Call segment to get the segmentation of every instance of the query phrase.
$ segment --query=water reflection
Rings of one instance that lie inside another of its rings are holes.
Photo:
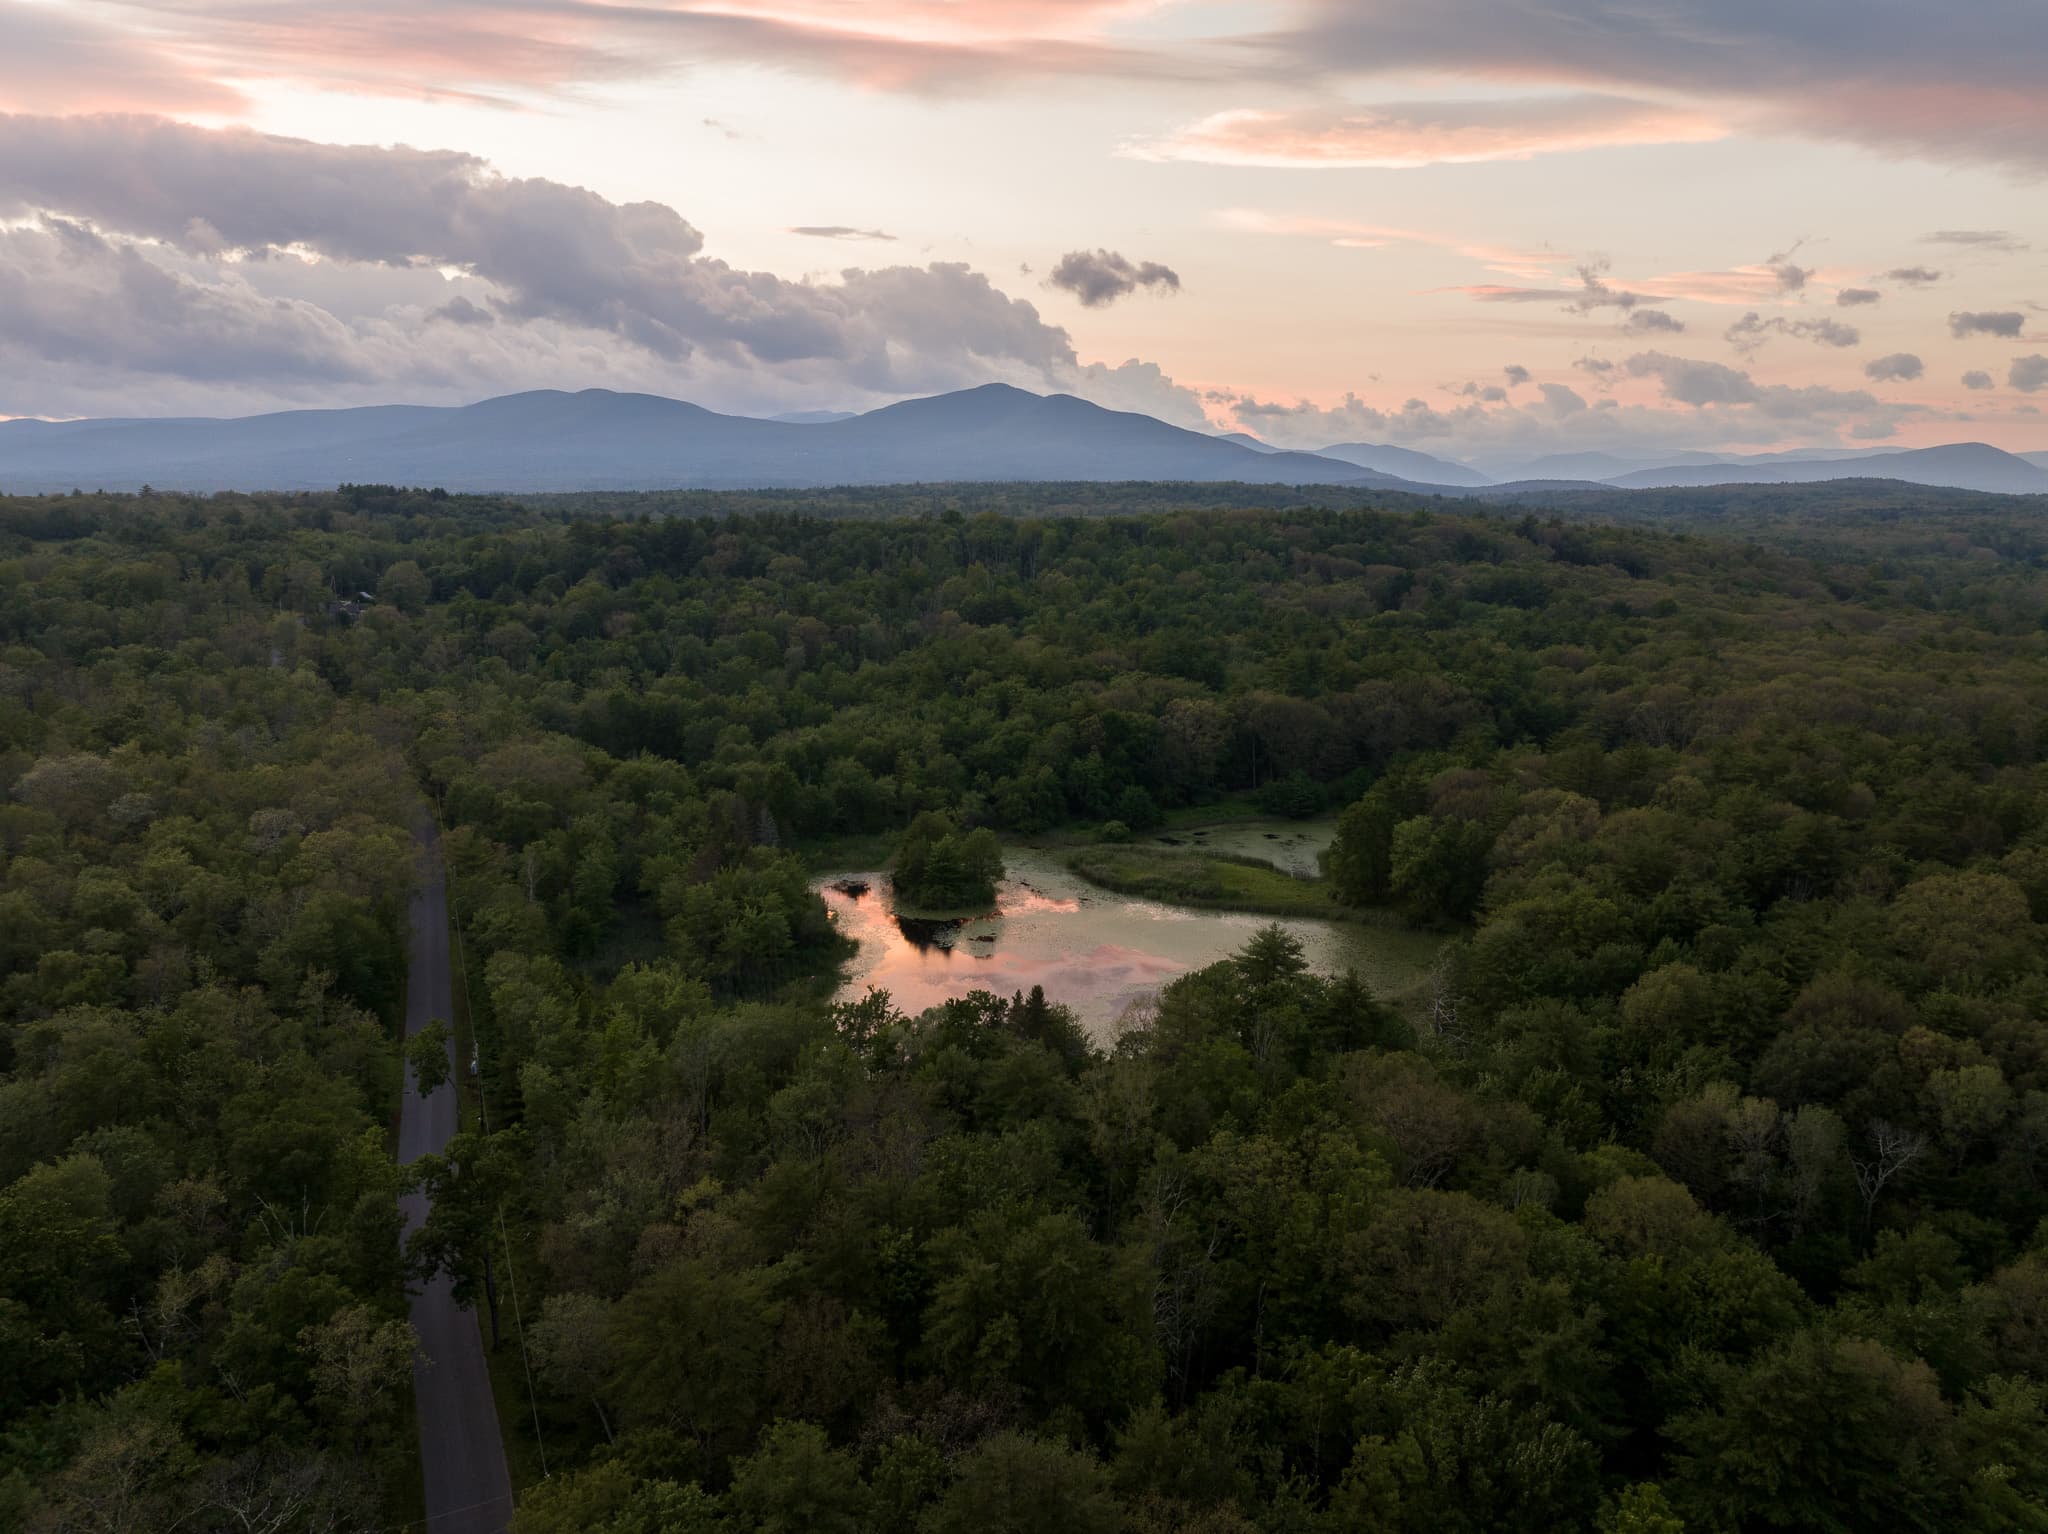
[[[820,883],[820,895],[841,929],[859,945],[840,995],[856,1000],[872,986],[889,992],[898,1008],[913,1013],[979,988],[1006,995],[1042,984],[1048,997],[1069,1006],[1098,1037],[1109,1036],[1127,1010],[1144,1007],[1168,981],[1238,951],[1266,917],[1198,911],[1124,897],[1086,885],[1049,854],[1009,848],[1010,878],[1000,885],[994,911],[941,919],[896,913],[885,877],[871,871],[834,876]],[[1415,943],[1403,937],[1324,921],[1292,920],[1280,923],[1301,940],[1311,965],[1327,973],[1352,968],[1381,991],[1413,979]]]
[[[896,928],[905,940],[918,950],[938,949],[950,953],[970,918],[922,918],[898,914],[893,917]],[[980,935],[985,942],[994,943],[993,932]],[[993,921],[996,913],[990,913],[981,920]]]

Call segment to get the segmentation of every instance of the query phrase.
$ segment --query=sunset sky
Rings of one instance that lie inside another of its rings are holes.
[[[1990,443],[2048,449],[2048,23],[2040,0],[629,0],[390,0],[344,5],[292,0],[0,0],[0,415],[215,414],[371,402],[455,403],[531,387],[647,389],[730,411],[851,409],[997,379],[1297,447],[1366,439],[1495,463],[1547,452]]]

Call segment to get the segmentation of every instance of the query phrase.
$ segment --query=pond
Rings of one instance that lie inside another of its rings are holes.
[[[1041,984],[1050,1000],[1068,1005],[1099,1043],[1112,1039],[1129,1009],[1142,1007],[1170,980],[1235,953],[1274,917],[1186,908],[1125,896],[1092,886],[1067,869],[1056,853],[1012,846],[1004,850],[1009,876],[999,886],[993,912],[943,921],[896,915],[885,875],[877,872],[835,871],[819,881],[819,892],[842,931],[859,944],[838,997],[856,1001],[872,987],[888,991],[897,1007],[911,1014],[979,988],[1006,996]],[[1310,967],[1325,974],[1354,970],[1376,994],[1390,997],[1417,985],[1440,941],[1428,935],[1318,919],[1287,918],[1276,923],[1301,940]],[[1263,856],[1286,867],[1314,833],[1290,824],[1269,843],[1258,826],[1218,828],[1199,841],[1176,835],[1182,846]]]

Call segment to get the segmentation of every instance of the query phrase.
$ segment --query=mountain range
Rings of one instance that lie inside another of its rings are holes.
[[[1632,471],[1609,478],[1606,483],[1619,488],[1645,488],[1728,484],[1811,483],[1850,477],[1868,477],[1901,480],[1908,483],[2004,493],[2048,493],[2048,468],[1983,443],[1965,443],[1844,457],[1776,457],[1766,460],[1668,465]]]
[[[1407,448],[1362,442],[1335,443],[1312,452],[1281,450],[1247,433],[1207,434],[1077,399],[992,384],[858,413],[813,410],[770,419],[722,414],[662,396],[596,390],[516,393],[461,407],[387,406],[286,412],[239,418],[153,418],[0,422],[0,489],[16,492],[98,489],[320,489],[346,482],[402,483],[473,492],[802,487],[957,481],[1145,480],[1340,485],[1458,495],[1558,487],[1645,488],[1877,478],[2002,493],[2048,493],[2048,451],[2017,455],[1977,442],[1920,449],[1814,450],[1744,456],[1685,452],[1646,462],[1597,453],[1564,454],[1481,468]]]
[[[18,420],[0,424],[0,488],[17,491],[156,486],[188,490],[327,488],[342,482],[402,483],[478,491],[785,487],[991,480],[1174,480],[1398,486],[1405,482],[1357,465],[1295,452],[1262,451],[1064,395],[1044,396],[993,384],[897,404],[839,420],[779,421],[724,415],[669,398],[598,390],[518,393],[463,407],[392,406],[293,412],[236,419]]]

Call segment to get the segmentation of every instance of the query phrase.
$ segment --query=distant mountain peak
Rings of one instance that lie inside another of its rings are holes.
[[[1489,476],[1467,464],[1439,457],[1419,450],[1385,444],[1351,442],[1335,444],[1314,450],[1320,456],[1334,458],[1417,482],[1460,487],[1479,487],[1494,483]]]

